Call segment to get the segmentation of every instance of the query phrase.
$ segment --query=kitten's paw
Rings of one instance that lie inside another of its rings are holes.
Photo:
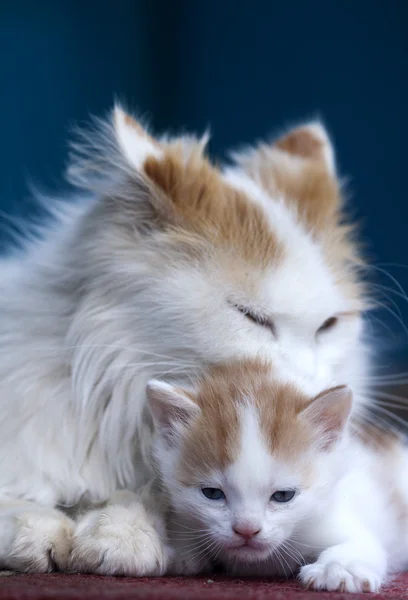
[[[73,546],[69,563],[69,571],[93,573],[108,575],[139,576],[156,576],[164,574],[167,564],[167,553],[166,548],[154,526],[150,517],[142,505],[134,504],[130,508],[117,505],[109,506],[102,510],[96,510],[84,516],[78,525],[74,535]]]
[[[74,523],[61,512],[51,509],[38,510],[22,512],[14,517],[15,534],[6,559],[6,567],[18,571],[37,573],[50,572],[57,569],[62,570],[66,569],[71,548]]]
[[[379,592],[382,582],[382,577],[365,565],[360,562],[354,561],[344,564],[335,561],[327,562],[320,562],[318,561],[312,564],[301,567],[299,578],[307,589],[346,592],[354,593],[369,592]]]

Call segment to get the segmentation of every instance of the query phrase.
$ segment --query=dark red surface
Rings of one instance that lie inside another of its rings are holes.
[[[244,580],[220,578],[172,578],[142,579],[103,577],[83,575],[48,574],[50,575],[15,575],[0,578],[0,600],[40,600],[61,599],[66,600],[84,598],[91,600],[106,599],[116,600],[132,598],[150,600],[166,599],[171,600],[224,600],[237,599],[260,600],[352,600],[361,596],[343,593],[313,592],[304,590],[295,582],[277,582],[262,580]],[[364,600],[369,600],[370,596],[376,599],[399,600],[408,600],[408,573],[397,578],[379,594],[360,594]]]

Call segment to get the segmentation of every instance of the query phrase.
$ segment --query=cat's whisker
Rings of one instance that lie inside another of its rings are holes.
[[[374,412],[379,412],[385,415],[389,419],[394,422],[397,423],[405,429],[406,429],[408,425],[407,421],[395,414],[385,408],[377,403],[374,402],[371,407]]]
[[[386,401],[388,400],[381,400],[377,399],[373,401],[376,405],[393,408],[397,409],[400,411],[406,411],[408,410],[408,406],[406,403],[405,405],[401,403]]]
[[[388,288],[394,291],[398,291],[402,298],[408,300],[407,294],[405,290],[397,278],[390,273],[385,269],[381,268],[380,264],[374,265],[376,264],[366,265],[366,270],[371,270],[376,271],[384,275],[390,279],[393,284],[397,287],[397,290],[393,290],[393,288]],[[392,263],[384,263],[383,266],[393,266]],[[399,266],[404,267],[404,264]],[[382,285],[380,284],[373,284],[376,285]],[[386,285],[382,287],[387,287]]]
[[[404,332],[408,335],[408,329],[401,316],[397,313],[389,306],[383,303],[379,302],[376,303],[378,307],[386,311],[394,317],[401,326]]]
[[[373,406],[371,412],[365,411],[356,411],[360,421],[354,421],[352,424],[353,429],[358,433],[362,433],[370,435],[375,441],[375,435],[365,429],[365,424],[368,424],[374,426],[374,428],[380,428],[386,430],[393,429],[394,425],[390,421],[379,415],[374,413]]]
[[[398,317],[402,319],[402,313],[400,308],[397,302],[391,296],[386,294],[383,290],[379,289],[379,293],[383,295],[384,302],[380,302],[378,298],[372,298],[372,302],[377,306],[383,308],[386,306],[393,309]],[[401,297],[403,296],[394,290],[394,293]],[[386,304],[387,301],[390,304]],[[369,315],[372,317],[375,315]],[[376,286],[375,285],[374,290]],[[406,298],[403,299],[406,300]]]
[[[392,401],[399,402],[402,406],[407,405],[408,405],[408,398],[395,394],[378,390],[375,392],[375,396],[378,400],[378,398],[386,400],[388,399]]]
[[[366,323],[369,325],[371,329],[371,333],[374,334],[375,332],[372,322],[373,320],[377,322],[393,336],[395,336],[395,332],[392,329],[385,321],[374,314],[372,314],[366,319]]]

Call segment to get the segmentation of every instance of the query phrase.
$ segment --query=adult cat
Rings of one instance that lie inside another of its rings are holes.
[[[104,502],[118,490],[137,490],[149,477],[149,461],[145,454],[151,430],[145,426],[144,399],[147,379],[194,374],[204,366],[246,357],[265,356],[294,382],[320,390],[346,381],[357,391],[356,412],[365,404],[360,385],[366,376],[366,353],[362,340],[363,289],[355,273],[359,260],[348,226],[343,225],[342,201],[330,142],[321,124],[311,124],[296,128],[273,144],[260,146],[236,156],[234,165],[221,170],[210,163],[204,154],[205,141],[189,137],[154,139],[118,106],[110,119],[76,143],[68,175],[79,191],[70,204],[55,203],[55,218],[37,239],[1,261],[0,306],[0,565],[30,571],[45,571],[66,565],[73,522],[53,507]],[[145,572],[133,564],[123,572]]]

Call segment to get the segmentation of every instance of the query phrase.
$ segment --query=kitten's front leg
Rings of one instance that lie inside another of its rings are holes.
[[[105,575],[144,576],[159,576],[165,573],[169,558],[169,550],[166,541],[164,517],[159,506],[145,489],[144,494],[136,494],[126,491],[118,492],[104,508],[93,510],[85,514],[78,521],[73,539],[73,547],[70,558],[69,571],[96,573]]]
[[[326,545],[326,549],[321,552],[316,562],[302,567],[299,576],[303,584],[308,588],[316,590],[341,591],[354,593],[369,592],[378,592],[385,580],[387,568],[387,560],[385,551],[377,539],[360,523],[351,518],[342,519],[335,523],[331,520],[325,523],[319,523],[321,533],[319,545],[325,537],[332,540],[336,538],[334,527],[338,529],[338,538],[344,541],[331,545],[322,543],[323,547]]]

